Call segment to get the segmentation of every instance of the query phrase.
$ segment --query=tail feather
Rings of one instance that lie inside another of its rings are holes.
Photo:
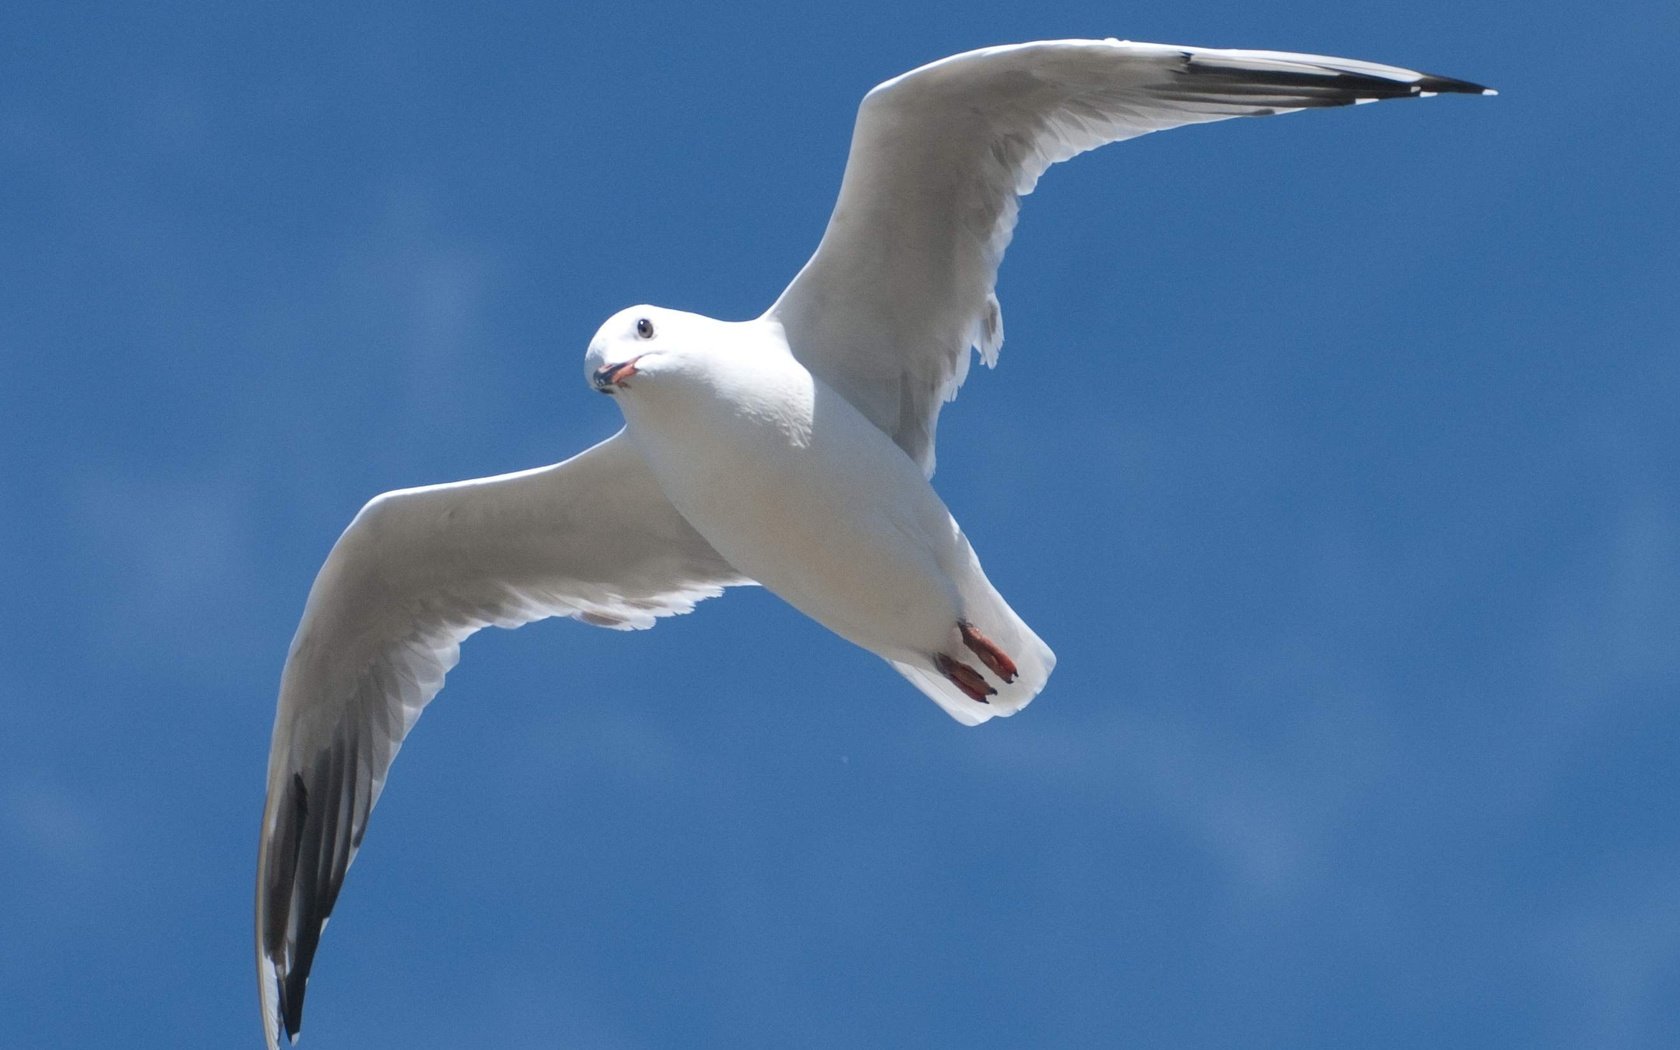
[[[1007,684],[988,671],[985,678],[998,691],[984,702],[973,699],[936,669],[930,653],[916,658],[886,657],[895,669],[949,714],[964,725],[978,725],[994,717],[1009,716],[1024,708],[1044,687],[1057,661],[1054,653],[1010,607],[976,567],[972,577],[958,588],[964,603],[963,616],[1001,648],[1016,663],[1017,677]],[[964,650],[948,654],[978,667],[979,662]]]

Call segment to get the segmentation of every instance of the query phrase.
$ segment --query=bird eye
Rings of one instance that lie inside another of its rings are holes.
[[[646,318],[639,318],[636,323],[636,332],[639,338],[646,339],[651,339],[654,334],[654,327],[651,321]]]

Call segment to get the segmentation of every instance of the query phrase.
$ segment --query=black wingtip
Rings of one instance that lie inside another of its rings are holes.
[[[1386,73],[1325,64],[1317,68],[1254,68],[1217,53],[1184,52],[1183,61],[1173,69],[1173,73],[1236,100],[1252,104],[1256,108],[1244,115],[1263,115],[1283,110],[1328,107],[1392,99],[1452,93],[1487,95],[1498,94],[1493,89],[1469,81],[1425,73],[1413,73],[1395,68]],[[1187,97],[1163,92],[1161,98],[1191,100]]]
[[[289,901],[294,889],[304,832],[309,816],[309,791],[301,772],[294,772],[280,806],[281,819],[288,822],[279,844],[282,855],[282,879],[270,901],[269,931],[264,946],[272,960],[283,955]],[[301,1028],[302,1007],[308,970],[308,959],[303,964],[276,974],[278,987],[280,1023],[289,1043],[295,1044]]]
[[[293,775],[280,804],[282,825],[272,854],[277,866],[270,886],[264,950],[275,967],[279,1021],[291,1041],[300,1033],[307,981],[324,927],[330,916],[372,804],[371,779],[359,756],[358,733],[352,728],[344,732]]]
[[[281,983],[281,1025],[289,1043],[295,1044],[301,1029],[304,978],[300,978],[296,982],[296,994],[288,994],[287,990],[294,982],[289,979]]]
[[[1487,95],[1498,95],[1497,90],[1475,83],[1458,79],[1425,74],[1413,85],[1422,93],[1436,94],[1449,93],[1457,93]]]

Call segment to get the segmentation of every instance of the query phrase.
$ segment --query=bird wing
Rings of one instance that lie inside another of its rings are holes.
[[[932,475],[937,412],[966,379],[972,347],[990,367],[1002,343],[1001,314],[994,290],[997,269],[1015,226],[1018,203],[1050,165],[1101,145],[1187,124],[1442,92],[1492,93],[1477,85],[1385,65],[1314,55],[1108,41],[1067,40],[987,48],[936,61],[873,88],[860,105],[838,200],[818,249],[766,315],[780,322],[797,358],[874,422]]]
[[[507,475],[386,493],[365,506],[333,547],[312,588],[283,672],[270,755],[256,897],[256,929],[261,1000],[269,1047],[276,1047],[282,1027],[295,1041],[308,973],[322,931],[401,743],[458,658],[460,641],[485,626],[513,627],[558,614],[619,629],[651,627],[658,616],[682,613],[729,585],[749,584],[671,507],[630,439],[623,432],[562,463]]]

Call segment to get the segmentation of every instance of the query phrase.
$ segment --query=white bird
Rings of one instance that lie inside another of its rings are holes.
[[[555,615],[620,629],[646,628],[732,586],[760,583],[841,636],[881,656],[957,720],[970,725],[1020,710],[1043,688],[1056,658],[989,583],[969,542],[931,486],[937,414],[966,378],[972,350],[992,366],[1003,338],[994,280],[1023,197],[1050,165],[1100,145],[1186,124],[1444,92],[1493,94],[1479,85],[1371,63],[1311,55],[1075,39],[989,48],[942,59],[877,86],[862,100],[837,203],[817,251],[765,315],[738,324],[644,305],[613,315],[590,342],[584,370],[596,390],[617,396],[626,427],[566,462],[509,475],[385,493],[366,504],[334,546],[315,581],[283,671],[270,755],[256,897],[256,943],[263,1022],[269,1047],[299,1032],[305,986],[318,941],[401,743],[458,658],[458,643],[484,626],[512,627]]]

